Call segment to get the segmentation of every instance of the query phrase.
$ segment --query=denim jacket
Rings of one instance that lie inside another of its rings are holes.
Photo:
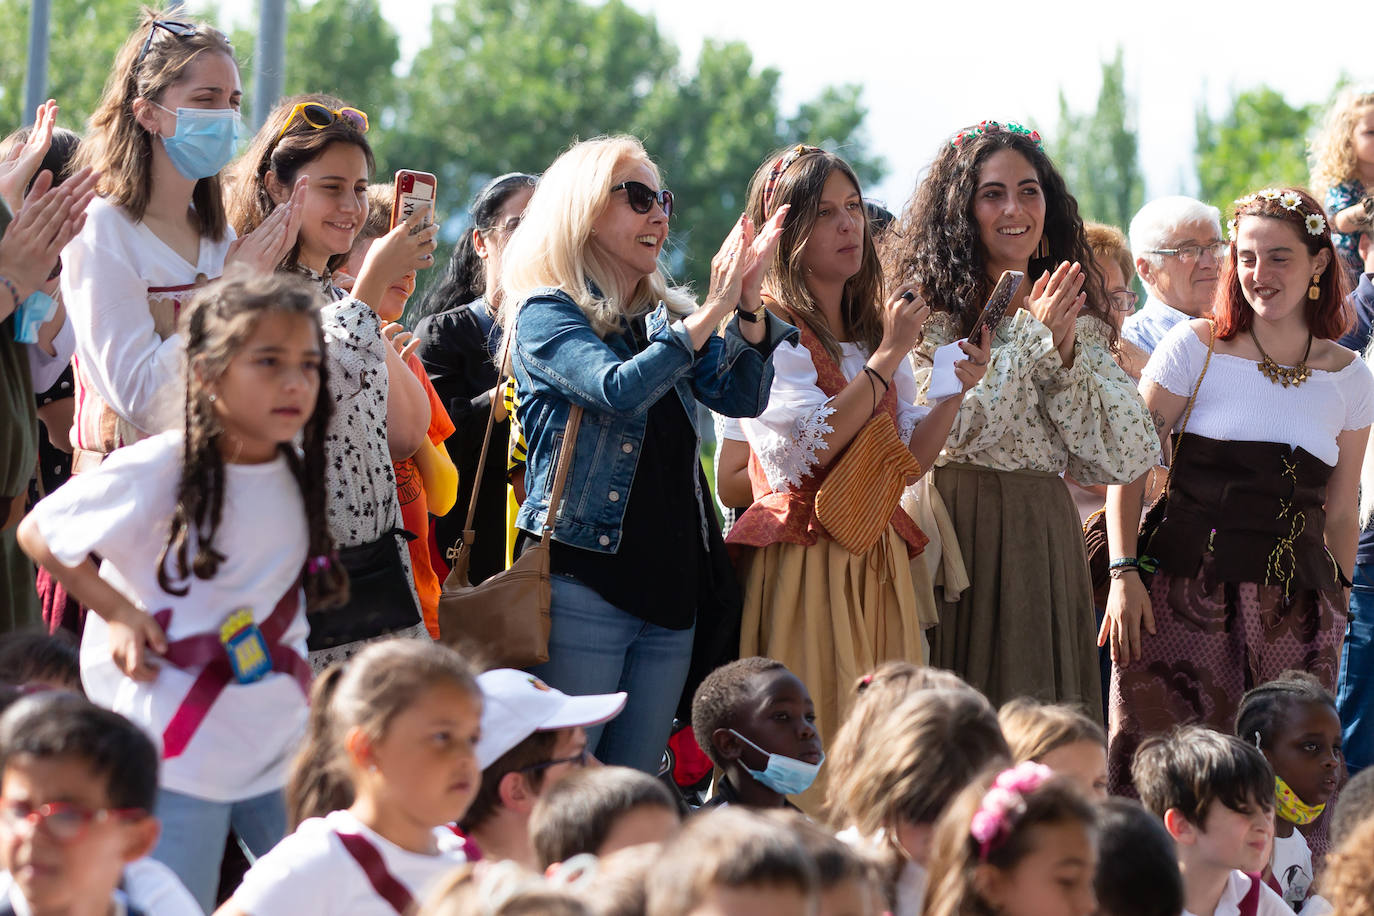
[[[700,353],[694,352],[688,330],[661,304],[646,317],[647,345],[637,353],[627,331],[600,338],[573,299],[557,287],[534,290],[519,308],[511,364],[517,387],[517,419],[527,441],[526,499],[515,522],[519,529],[540,533],[547,517],[556,464],[572,402],[585,408],[553,537],[564,544],[608,554],[618,551],[627,500],[634,479],[650,406],[674,388],[700,440],[695,402],[699,400],[717,413],[734,417],[755,417],[766,407],[773,377],[771,353],[781,341],[797,339],[797,330],[768,313],[764,340],[756,347],[747,343],[739,333],[737,316],[729,322],[724,337],[712,335]],[[703,544],[708,543],[705,519],[709,507],[697,479],[696,493]]]

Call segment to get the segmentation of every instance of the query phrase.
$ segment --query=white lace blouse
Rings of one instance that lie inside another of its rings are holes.
[[[778,492],[797,487],[818,463],[817,451],[829,448],[822,436],[834,431],[826,419],[835,412],[830,399],[818,386],[816,370],[809,352],[799,344],[783,343],[773,353],[774,378],[767,407],[759,417],[740,419],[740,425],[773,490]],[[897,431],[903,441],[908,441],[918,422],[929,412],[928,408],[915,405],[916,381],[909,362],[903,360],[892,381],[897,395]],[[870,354],[857,343],[842,342],[840,369],[847,383],[860,375]]]

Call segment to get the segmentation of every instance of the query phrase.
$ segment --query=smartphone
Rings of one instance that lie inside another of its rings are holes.
[[[430,213],[422,225],[427,226],[433,222],[437,187],[436,175],[421,171],[402,169],[395,174],[395,197],[391,219],[392,228],[403,222],[414,212],[417,207],[428,206]]]
[[[988,327],[990,332],[994,332],[1001,321],[1024,279],[1024,273],[1020,271],[1008,270],[1002,273],[983,310],[968,336],[969,341],[978,342],[983,326]]]

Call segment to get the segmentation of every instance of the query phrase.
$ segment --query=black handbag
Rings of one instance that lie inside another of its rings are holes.
[[[401,555],[397,535],[413,541],[415,535],[401,529],[390,529],[375,540],[361,545],[337,549],[338,560],[349,576],[349,600],[345,605],[308,615],[310,630],[306,645],[311,652],[416,626],[421,619]]]

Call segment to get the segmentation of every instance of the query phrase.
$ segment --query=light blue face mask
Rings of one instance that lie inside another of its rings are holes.
[[[797,795],[807,790],[813,783],[825,758],[823,753],[820,761],[813,765],[797,759],[765,751],[732,728],[731,733],[754,749],[767,756],[768,762],[765,769],[760,771],[745,767],[746,771],[758,782],[773,791],[785,796]]]
[[[170,160],[179,173],[192,181],[217,175],[234,157],[242,123],[239,112],[233,109],[177,108],[175,114],[177,120],[175,134],[162,140]],[[170,109],[154,102],[162,110],[172,113]]]

